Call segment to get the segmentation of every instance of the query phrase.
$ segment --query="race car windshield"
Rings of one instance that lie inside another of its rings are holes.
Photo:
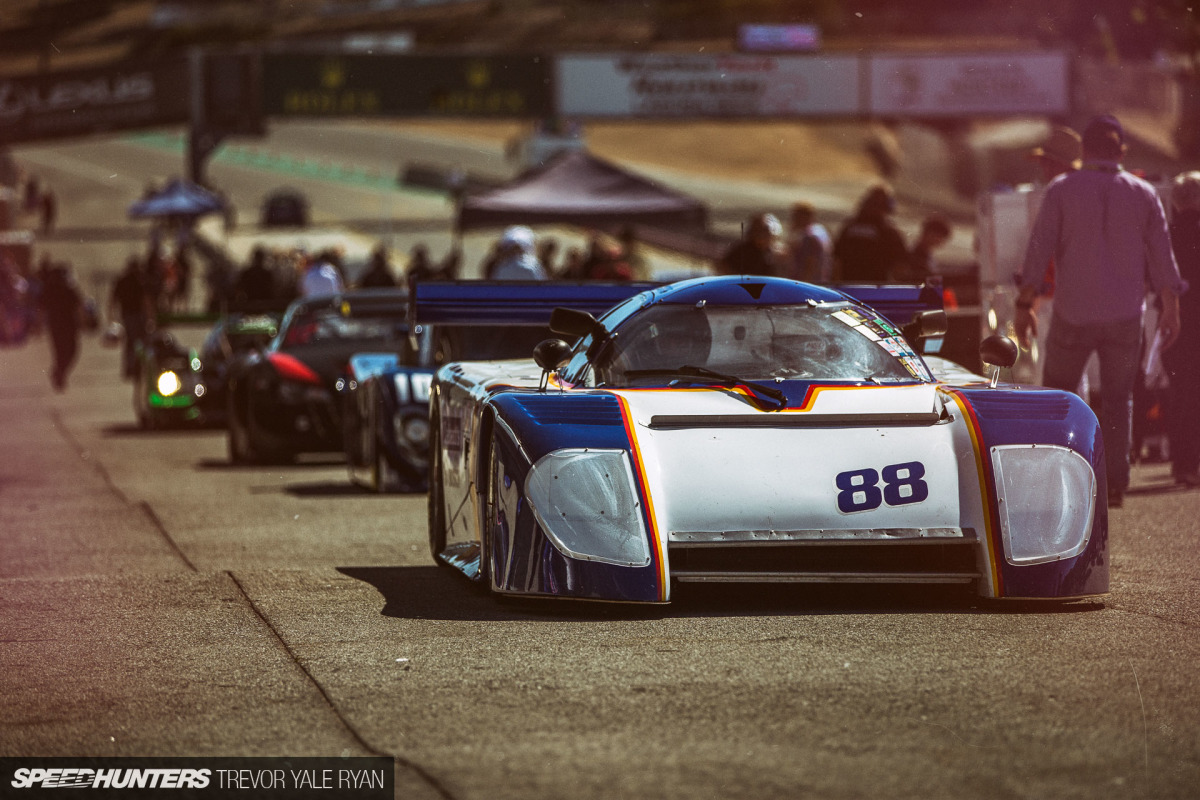
[[[663,304],[644,310],[618,329],[596,371],[597,382],[613,387],[666,382],[665,374],[690,365],[748,380],[790,379],[805,380],[847,380],[891,383],[930,379],[927,368],[889,322],[849,304],[765,306],[688,306]]]

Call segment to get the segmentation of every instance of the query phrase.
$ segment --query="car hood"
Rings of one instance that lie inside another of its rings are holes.
[[[901,387],[811,386],[800,406],[781,411],[762,411],[737,392],[698,388],[616,391],[626,407],[635,448],[636,469],[643,475],[659,530],[670,540],[685,541],[720,535],[723,540],[767,538],[799,532],[845,531],[871,532],[956,530],[976,524],[962,518],[964,492],[978,495],[979,483],[972,443],[964,426],[942,402],[935,385]]]

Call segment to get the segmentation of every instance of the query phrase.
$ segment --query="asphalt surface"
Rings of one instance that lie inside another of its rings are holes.
[[[1194,798],[1200,785],[1200,639],[1197,635],[1200,493],[1168,487],[1166,465],[1139,465],[1125,506],[1111,514],[1112,594],[1099,603],[1005,605],[950,592],[852,588],[692,589],[665,607],[500,603],[432,564],[426,543],[424,495],[379,497],[353,487],[337,459],[311,458],[290,467],[231,467],[221,430],[142,432],[134,424],[130,385],[117,378],[118,353],[89,336],[65,394],[51,391],[45,338],[0,353],[0,756],[386,755],[396,759],[397,797],[508,798],[944,797],[963,798]],[[154,147],[113,141],[17,153],[55,186],[64,202],[62,230],[44,245],[86,278],[141,241],[122,213],[152,169],[168,175]],[[318,200],[319,213],[376,209],[379,191],[329,181]],[[388,197],[399,219],[433,219],[443,199],[414,192]],[[274,185],[250,167],[229,167],[236,201]],[[197,341],[202,329],[183,329],[180,337]]]

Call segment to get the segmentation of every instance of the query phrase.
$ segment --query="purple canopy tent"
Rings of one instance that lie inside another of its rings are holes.
[[[459,232],[476,228],[560,223],[610,230],[626,225],[633,225],[676,230],[702,231],[707,223],[707,208],[702,202],[662,186],[585,152],[574,151],[561,154],[543,166],[524,173],[505,185],[464,197],[459,208],[457,226]]]

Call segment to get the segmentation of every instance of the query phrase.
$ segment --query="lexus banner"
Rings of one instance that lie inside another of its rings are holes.
[[[183,57],[149,62],[126,63],[99,69],[0,79],[0,144],[42,140],[187,122],[190,116],[189,64]]]

